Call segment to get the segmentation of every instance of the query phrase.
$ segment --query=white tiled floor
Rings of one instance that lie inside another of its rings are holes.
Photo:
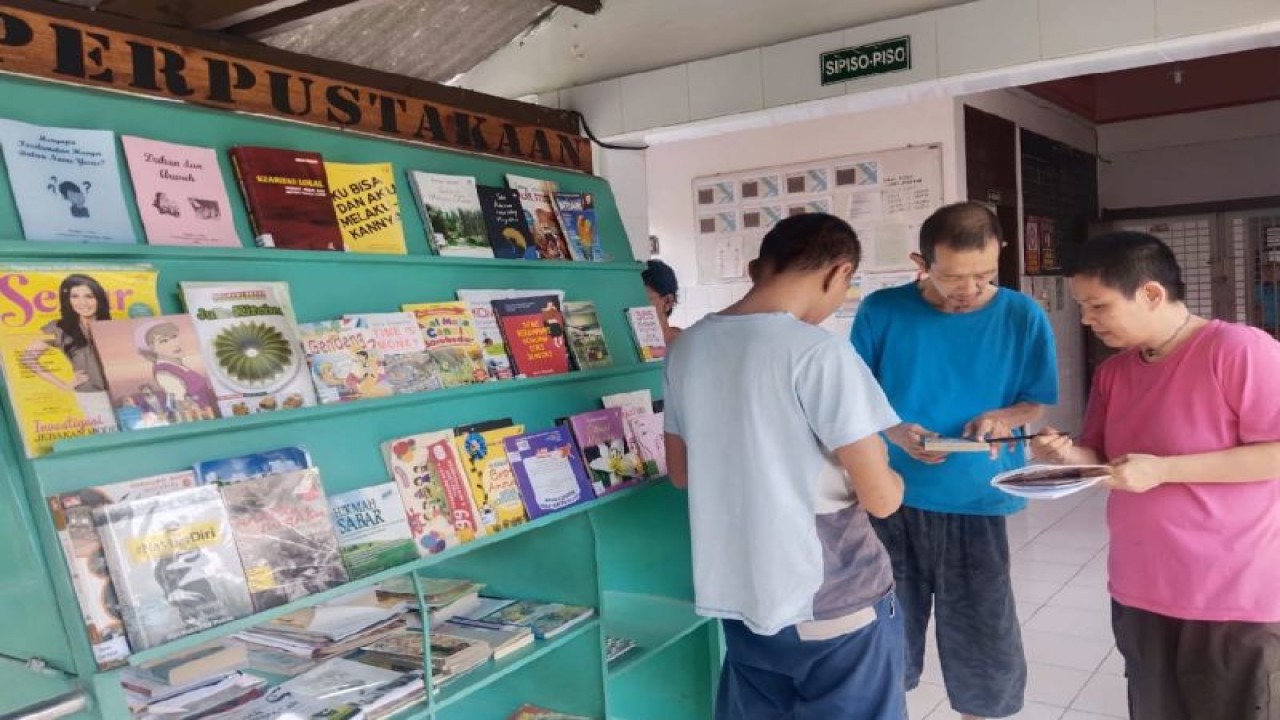
[[[1029,509],[1009,519],[1009,539],[1013,558],[1012,575],[1029,667],[1026,707],[1015,720],[1110,720],[1127,718],[1125,683],[1120,658],[1114,647],[1110,625],[1110,602],[1105,589],[1107,536],[1104,517],[1105,492],[1098,490],[1054,501],[1031,502]],[[949,707],[934,644],[931,637],[920,687],[908,695],[910,720],[954,720],[960,716]]]

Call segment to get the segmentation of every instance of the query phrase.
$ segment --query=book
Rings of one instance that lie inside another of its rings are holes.
[[[293,321],[286,313],[287,303],[281,301],[275,291],[267,287],[229,283],[219,286],[192,286],[180,281],[181,295],[198,334],[222,416],[239,416],[316,405],[315,392]]]
[[[430,639],[431,661],[433,672],[448,676],[456,676],[476,667],[489,659],[493,653],[491,646],[484,640],[463,637],[444,632],[433,632]]]
[[[11,188],[15,199],[25,238],[31,241],[49,241],[135,243],[136,239],[121,182],[114,132],[43,126],[4,119],[0,123],[0,139]]]
[[[552,196],[558,189],[555,182],[509,174],[506,176],[509,187],[518,193],[525,217],[526,223],[531,233],[540,258],[545,259],[572,260],[572,255],[554,207]]]
[[[344,251],[343,237],[338,227],[322,156],[318,153],[265,147],[237,146],[230,149],[229,153],[248,212],[256,243],[259,247],[295,249]]]
[[[512,436],[504,440],[505,449],[519,486],[524,505],[530,519],[535,519],[556,511],[592,500],[595,496],[591,482],[577,453],[570,431],[561,427],[549,430]]]
[[[628,452],[625,441],[623,414],[620,408],[607,408],[571,416],[567,421],[580,450],[596,496],[601,496],[631,484],[644,477],[643,467],[636,457]]]
[[[345,583],[348,577],[333,530],[319,471],[315,467],[303,470],[256,478],[220,486],[255,609],[260,612]]]
[[[441,624],[436,633],[446,633],[452,637],[481,642],[489,646],[494,660],[500,660],[516,652],[533,645],[536,638],[530,628],[521,626],[465,622],[462,618],[453,618]]]
[[[331,496],[329,501],[334,527],[343,561],[352,580],[357,579],[415,560],[418,555],[406,514],[395,483],[388,482]]]
[[[599,315],[593,302],[564,302],[563,307],[566,332],[572,357],[578,369],[597,369],[612,366],[612,358],[599,321]]]
[[[492,300],[553,295],[562,301],[563,293],[555,290],[522,290],[508,289],[496,290],[474,289],[460,289],[456,291],[457,299],[467,303],[474,319],[478,340],[481,346],[486,370],[490,380],[513,378],[513,373],[507,347],[492,305]]]
[[[121,140],[133,185],[136,202],[149,245],[241,247],[216,151],[210,148],[163,142],[124,134]]]
[[[531,628],[538,641],[551,639],[586,621],[596,614],[593,608],[560,603],[529,600],[519,600],[483,618],[482,621],[500,625],[511,625]]]
[[[378,687],[399,679],[403,674],[342,658],[331,658],[304,673],[283,683],[280,687],[298,696],[323,701],[330,704],[345,703],[359,703],[362,696]]]
[[[381,313],[351,314],[342,317],[343,328],[364,328],[373,331],[376,346],[381,355],[388,382],[397,395],[439,389],[444,386],[437,364],[427,349],[426,341],[414,316],[406,312],[385,312]]]
[[[211,676],[226,675],[247,667],[249,658],[247,645],[233,640],[218,640],[157,660],[135,665],[135,672],[171,686],[179,686],[194,683]]]
[[[494,257],[504,259],[521,259],[534,260],[539,259],[538,251],[526,222],[518,191],[505,188],[477,186],[477,191],[488,235],[488,241]]]
[[[5,319],[0,332],[0,362],[6,379],[7,393],[27,457],[35,457],[48,453],[57,440],[110,431],[118,429],[107,390],[105,372],[90,340],[97,323],[107,320],[158,315],[157,274],[150,266],[133,266],[12,264],[0,266],[0,315]]]
[[[624,637],[606,636],[606,666],[612,666],[618,663],[626,656],[639,648],[635,641]]]
[[[665,356],[666,350],[666,345],[661,322],[657,310],[651,306],[641,306],[626,309],[626,314],[633,333],[633,337],[640,359],[644,362],[653,362],[662,360]]]
[[[624,416],[624,422],[629,429],[635,443],[633,452],[638,455],[643,465],[645,475],[650,478],[659,478],[667,475],[664,418],[662,413],[651,413]]]
[[[494,300],[491,305],[502,333],[515,374],[519,376],[536,377],[569,372],[570,365],[563,318],[558,299],[554,295]]]
[[[601,262],[605,260],[601,241],[598,236],[594,197],[592,193],[572,193],[554,192],[552,197],[556,213],[573,259],[581,261]]]
[[[309,452],[295,445],[238,456],[197,462],[194,467],[200,484],[227,484],[272,475],[276,475],[303,470],[313,466]]]
[[[341,231],[346,251],[360,253],[407,254],[393,167],[390,163],[352,164],[325,161],[324,165],[338,224]]]
[[[628,451],[634,454],[639,454],[638,440],[630,425],[630,420],[637,416],[654,414],[655,410],[651,391],[647,389],[609,394],[601,398],[603,408],[618,408],[622,410],[624,423],[624,434]]]
[[[48,502],[54,527],[65,559],[88,635],[95,661],[101,670],[124,663],[130,653],[115,587],[108,570],[102,545],[93,518],[93,509],[117,502],[158,495],[195,486],[197,481],[193,471],[183,471],[94,487],[49,497]]]
[[[989,442],[962,438],[928,437],[923,440],[923,446],[926,452],[954,453],[971,452],[982,453],[989,452],[991,447]]]
[[[1111,477],[1112,469],[1104,465],[1032,465],[998,474],[991,481],[992,486],[1011,495],[1031,499],[1055,499],[1071,495],[1093,486]]]
[[[466,543],[485,533],[486,529],[472,491],[470,482],[459,458],[452,430],[442,430],[400,438],[384,444],[384,454],[388,469],[400,490],[406,508],[419,513],[418,528],[412,533],[419,541],[419,547],[436,547],[441,540],[447,541],[451,534],[443,530],[425,546],[420,543],[427,536],[426,527],[437,521],[434,515],[442,505],[447,519],[440,521],[449,523],[458,543]]]
[[[248,649],[248,668],[254,672],[285,677],[293,677],[312,668],[316,664],[313,660],[283,651],[238,640]]]
[[[530,704],[523,704],[512,714],[506,720],[594,720],[585,716],[567,714],[547,709],[543,707]]]
[[[402,310],[412,314],[421,330],[428,352],[434,360],[444,386],[449,387],[485,382],[488,376],[484,364],[482,348],[477,339],[474,320],[466,303],[459,301],[446,302],[407,304],[402,306]]]
[[[95,508],[94,520],[117,593],[131,648],[136,652],[251,614],[253,605],[232,534],[228,515],[216,486],[201,486],[153,496],[128,500]]]
[[[310,370],[317,397],[321,404],[326,404],[393,395],[395,391],[389,382],[374,332],[370,328],[344,327],[340,319],[302,324],[298,326],[299,336]]]
[[[505,438],[524,433],[524,426],[512,424],[510,418],[454,428],[455,442],[462,465],[467,473],[473,498],[486,534],[518,525],[525,521],[526,513],[516,478],[505,452]]]
[[[114,320],[96,327],[91,341],[104,368],[109,393],[117,422],[121,430],[135,430],[217,418],[219,414],[217,398],[204,364],[197,335],[189,317],[185,315],[169,315],[150,318]]]
[[[489,245],[488,233],[474,177],[410,171],[409,175],[433,248],[439,256],[493,257],[493,251]]]

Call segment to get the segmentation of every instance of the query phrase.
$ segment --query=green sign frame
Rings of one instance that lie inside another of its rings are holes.
[[[912,66],[910,35],[868,44],[822,53],[820,59],[821,85],[825,86],[866,77],[910,70]]]

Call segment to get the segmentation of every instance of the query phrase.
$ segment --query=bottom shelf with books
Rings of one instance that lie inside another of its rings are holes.
[[[608,720],[703,720],[712,717],[712,705],[719,661],[718,623],[706,622],[665,647],[653,661],[639,663],[619,677],[611,678],[608,685],[609,705]]]
[[[622,592],[605,592],[602,598],[605,634],[609,637],[624,638],[635,643],[636,647],[609,667],[609,676],[611,682],[661,654],[672,645],[711,620],[696,615],[692,602],[677,599]]]
[[[558,637],[545,641],[537,641],[533,646],[517,652],[506,658],[493,661],[481,669],[466,675],[442,689],[436,702],[437,711],[443,711],[453,706],[462,704],[476,694],[537,662],[556,663],[560,658],[549,657],[557,654],[560,649],[576,642],[586,635],[598,639],[600,622],[593,620]],[[596,661],[593,653],[592,662]]]

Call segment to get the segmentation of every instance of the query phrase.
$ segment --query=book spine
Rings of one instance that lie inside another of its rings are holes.
[[[256,199],[253,195],[249,186],[245,179],[244,168],[235,148],[229,151],[234,173],[247,211],[255,246],[260,247],[268,247],[264,240],[255,207]]]

